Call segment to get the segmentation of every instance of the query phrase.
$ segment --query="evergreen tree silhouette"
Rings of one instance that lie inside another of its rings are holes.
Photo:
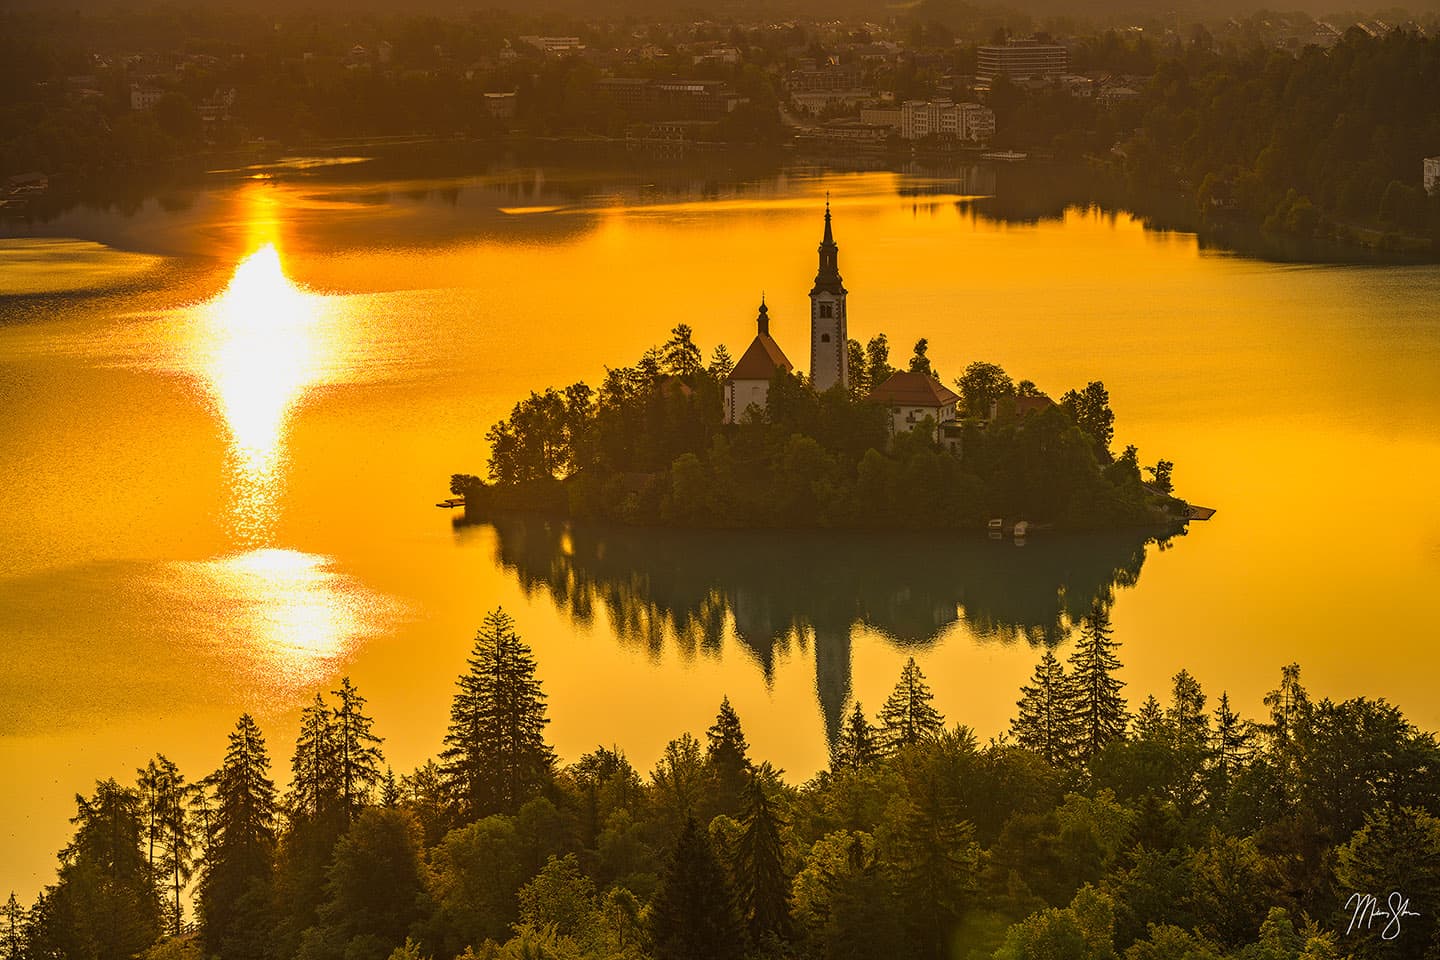
[[[715,779],[718,809],[727,814],[737,811],[752,768],[748,755],[748,745],[744,736],[739,718],[727,698],[723,697],[715,722],[707,731],[707,762]]]
[[[1077,733],[1073,706],[1072,683],[1052,651],[1047,649],[1038,663],[1029,685],[1021,687],[1021,699],[1017,702],[1018,714],[1010,726],[1018,744],[1039,754],[1051,765],[1063,764],[1073,751]]]
[[[331,692],[339,700],[332,715],[337,783],[341,808],[347,827],[372,802],[375,791],[383,779],[381,768],[383,759],[379,746],[382,739],[372,733],[373,720],[364,713],[365,699],[352,684],[349,677],[344,677],[340,689]]]
[[[692,817],[687,819],[652,904],[651,933],[655,960],[738,960],[743,956],[745,936],[724,869],[716,857],[706,836]]]
[[[1082,620],[1080,636],[1069,660],[1072,684],[1073,712],[1076,728],[1076,756],[1083,761],[1088,761],[1109,743],[1124,736],[1128,720],[1127,704],[1120,692],[1125,684],[1113,675],[1121,665],[1115,653],[1120,644],[1111,639],[1112,632],[1108,610],[1098,599],[1092,606],[1090,613]]]
[[[212,838],[202,869],[197,903],[201,941],[207,954],[229,960],[261,960],[266,954],[266,929],[273,921],[269,908],[277,834],[278,805],[276,788],[270,776],[270,760],[264,737],[249,713],[242,715],[230,735],[222,766],[204,782],[214,795]]]
[[[913,657],[907,660],[897,684],[882,708],[880,715],[880,741],[885,752],[891,752],[937,734],[943,730],[944,718],[931,704],[933,695]]]
[[[462,822],[497,813],[514,813],[549,780],[555,756],[543,736],[547,723],[545,701],[530,648],[517,636],[512,619],[498,608],[486,616],[467,664],[469,670],[458,679],[459,690],[452,701],[451,719],[442,754],[442,772]]]
[[[746,801],[741,833],[736,850],[735,867],[737,903],[740,916],[747,928],[751,944],[757,947],[775,940],[786,940],[791,936],[790,881],[784,866],[784,853],[780,833],[786,824],[779,814],[776,802],[767,795],[765,784],[777,775],[766,762],[750,777],[745,796]]]
[[[868,721],[861,704],[857,701],[843,723],[832,752],[831,762],[832,770],[860,770],[880,759],[881,752],[877,729]]]

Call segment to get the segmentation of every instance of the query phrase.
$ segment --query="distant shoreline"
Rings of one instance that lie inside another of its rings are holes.
[[[792,147],[714,143],[683,156],[661,156],[627,148],[625,140],[600,136],[479,138],[427,135],[404,135],[316,140],[292,144],[261,140],[237,149],[189,154],[122,175],[80,182],[52,179],[46,193],[0,207],[0,227],[47,222],[78,206],[137,205],[171,191],[199,189],[226,181],[301,178],[389,181],[415,176],[464,178],[496,168],[571,167],[596,164],[595,173],[634,176],[637,171],[729,177],[740,180],[806,166],[834,171],[876,171],[903,175],[918,166],[940,176],[962,169],[992,169],[1002,186],[994,193],[964,201],[982,216],[1000,222],[1030,223],[1062,217],[1066,210],[1093,206],[1138,217],[1148,230],[1193,232],[1202,247],[1269,262],[1392,266],[1440,262],[1440,252],[1422,249],[1426,241],[1359,227],[1349,229],[1353,242],[1266,233],[1257,225],[1217,212],[1202,223],[1193,193],[1134,189],[1113,164],[1099,157],[1077,162],[1033,156],[1018,160],[986,160],[978,149],[918,154],[902,162],[894,156],[814,153]],[[290,167],[287,162],[301,159],[331,161]]]

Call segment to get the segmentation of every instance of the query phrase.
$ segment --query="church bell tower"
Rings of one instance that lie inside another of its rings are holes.
[[[838,384],[848,389],[848,345],[845,289],[838,268],[838,248],[833,237],[829,201],[827,196],[823,236],[819,249],[819,268],[811,292],[811,356],[810,375],[813,388],[819,393]]]

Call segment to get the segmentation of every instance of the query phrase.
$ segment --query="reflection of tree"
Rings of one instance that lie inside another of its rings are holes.
[[[622,644],[641,646],[657,656],[667,642],[676,644],[684,656],[718,655],[727,623],[770,680],[777,650],[814,643],[817,692],[830,736],[835,736],[850,689],[852,631],[859,624],[882,634],[901,647],[927,646],[958,620],[979,640],[1050,645],[1060,642],[1097,599],[1108,604],[1116,587],[1135,583],[1152,537],[1142,532],[1041,538],[1020,548],[1009,542],[868,534],[662,530],[586,526],[530,517],[495,519],[497,562],[515,574],[527,595],[542,590],[577,623],[589,625],[598,607],[604,610]]]

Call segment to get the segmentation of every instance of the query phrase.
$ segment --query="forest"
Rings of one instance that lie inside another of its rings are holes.
[[[702,738],[683,731],[644,776],[615,745],[561,763],[546,739],[547,705],[533,654],[503,610],[486,615],[455,693],[439,755],[400,777],[385,762],[377,722],[350,679],[303,710],[286,791],[280,792],[262,731],[248,714],[231,731],[220,768],[194,782],[159,754],[128,783],[108,779],[77,799],[74,839],[59,853],[58,877],[27,910],[12,893],[0,922],[4,960],[200,960],[422,960],[646,960],[759,960],[763,958],[993,958],[997,960],[1266,960],[1433,956],[1440,882],[1440,745],[1382,699],[1313,700],[1295,663],[1284,667],[1257,720],[1241,717],[1225,692],[1212,702],[1196,677],[1181,669],[1165,697],[1128,702],[1106,604],[1098,600],[1079,621],[1065,662],[1045,646],[1006,731],[982,743],[972,729],[943,717],[914,658],[876,715],[852,701],[825,769],[798,786],[751,753],[738,715],[725,699]],[[1396,912],[1390,918],[1356,901],[1367,894]]]
[[[769,386],[767,410],[752,406],[737,424],[722,424],[722,390],[734,363],[723,344],[715,349],[707,366],[688,326],[681,324],[665,344],[651,349],[634,366],[608,370],[598,391],[583,383],[530,395],[490,430],[489,483],[467,473],[452,476],[451,491],[464,496],[470,516],[523,509],[636,524],[714,527],[951,530],[983,530],[989,518],[1021,518],[1070,530],[1175,525],[1185,504],[1171,495],[1173,464],[1162,459],[1147,469],[1147,486],[1133,445],[1113,456],[1114,415],[1103,382],[1092,382],[1035,411],[1017,412],[1017,399],[1043,396],[1031,381],[1016,382],[996,364],[973,362],[955,382],[966,409],[949,442],[940,441],[932,423],[891,437],[889,408],[869,400],[870,390],[893,374],[886,336],[849,344],[850,387],[817,394],[799,377],[779,370]],[[934,374],[923,338],[907,364],[910,371]]]

